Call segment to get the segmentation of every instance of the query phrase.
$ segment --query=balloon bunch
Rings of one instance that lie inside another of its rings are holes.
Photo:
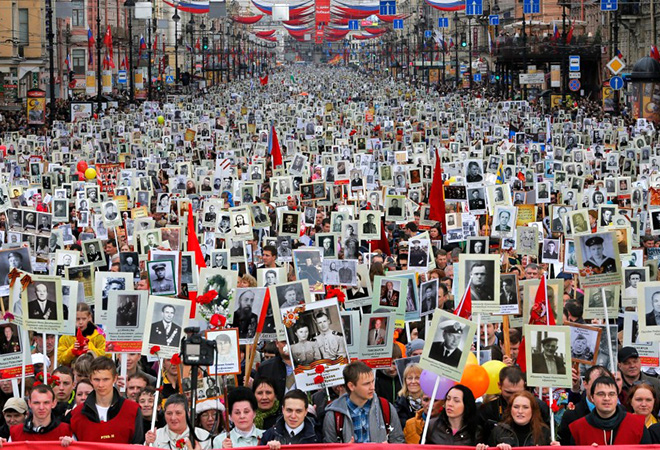
[[[88,180],[92,180],[96,177],[97,173],[95,169],[88,166],[86,161],[83,160],[78,162],[76,167],[77,171],[76,174],[80,181]]]
[[[469,353],[468,358],[460,383],[454,381],[437,375],[427,370],[423,370],[420,379],[420,384],[423,391],[426,395],[432,396],[436,380],[439,379],[439,384],[435,399],[443,401],[447,393],[454,385],[461,384],[471,390],[476,399],[486,394],[500,394],[499,384],[499,372],[507,365],[500,361],[492,360],[478,365],[476,357],[473,353]]]

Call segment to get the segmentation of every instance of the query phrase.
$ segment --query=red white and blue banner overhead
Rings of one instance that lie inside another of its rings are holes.
[[[454,0],[425,0],[427,4],[431,6],[436,9],[444,11],[454,11],[461,10],[465,9],[465,0],[458,1]]]
[[[209,4],[209,0],[183,0],[179,1],[169,0],[163,0],[165,4],[175,8],[183,12],[195,14],[202,14],[209,13],[210,9]]]

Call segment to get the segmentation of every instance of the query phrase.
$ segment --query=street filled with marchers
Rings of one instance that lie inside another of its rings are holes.
[[[532,101],[499,99],[491,89],[457,90],[380,77],[378,73],[346,67],[283,64],[266,74],[184,94],[159,93],[154,100],[131,105],[120,102],[90,116],[66,117],[67,104],[59,103],[48,126],[34,128],[20,111],[2,116],[0,188],[0,297],[0,393],[2,446],[31,442],[135,444],[170,449],[201,449],[331,443],[399,443],[499,447],[660,444],[660,347],[660,203],[658,137],[653,121],[632,116],[623,104],[621,116],[605,113],[597,103],[582,99],[550,109]]]

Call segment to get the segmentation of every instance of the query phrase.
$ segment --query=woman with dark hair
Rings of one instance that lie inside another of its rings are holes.
[[[229,433],[225,432],[220,433],[213,441],[212,448],[224,448],[253,447],[258,445],[261,437],[264,431],[256,427],[254,422],[257,410],[257,400],[254,394],[250,389],[243,387],[237,387],[229,392],[227,398],[227,406],[228,416],[233,426]]]
[[[658,411],[658,400],[656,392],[652,385],[647,382],[642,381],[634,384],[627,393],[627,397],[625,405],[627,411],[645,417],[645,423],[647,428],[654,424],[658,423],[657,415]]]
[[[293,330],[295,337],[295,343],[290,346],[290,353],[296,365],[309,365],[314,361],[322,359],[318,346],[311,342],[310,337],[310,328],[308,324],[301,320],[294,325]]]
[[[276,423],[277,419],[281,414],[280,401],[277,399],[275,386],[273,381],[267,378],[262,378],[256,380],[253,384],[253,391],[257,399],[258,407],[254,422],[257,428],[264,430],[268,430]]]
[[[543,421],[539,405],[535,397],[529,391],[523,391],[513,396],[505,412],[503,421],[496,425],[490,435],[490,444],[501,450],[509,450],[513,447],[559,445],[559,443],[552,440],[548,426]],[[484,444],[478,444],[476,450],[485,450],[488,446]]]
[[[164,427],[148,431],[145,435],[145,445],[166,449],[174,449],[178,448],[177,442],[183,438],[185,442],[185,447],[187,450],[207,450],[211,449],[211,441],[209,433],[201,428],[194,428],[195,438],[195,445],[194,449],[191,444],[190,437],[190,431],[187,401],[183,395],[176,394],[167,398],[164,408],[166,425]]]
[[[481,431],[478,421],[478,414],[474,396],[470,389],[459,384],[452,387],[447,393],[445,397],[445,404],[444,408],[440,413],[437,419],[431,426],[426,444],[445,445],[475,446],[481,439]]]

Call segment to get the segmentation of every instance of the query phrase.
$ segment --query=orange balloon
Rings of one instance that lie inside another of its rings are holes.
[[[489,377],[487,371],[482,367],[478,365],[466,365],[460,383],[461,384],[469,388],[472,392],[475,398],[478,398],[485,394],[489,386]]]

